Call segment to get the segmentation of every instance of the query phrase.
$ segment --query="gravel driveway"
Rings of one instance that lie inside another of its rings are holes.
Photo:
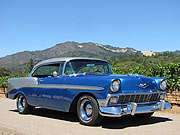
[[[124,116],[120,118],[105,118],[100,126],[93,127],[89,126],[84,126],[79,123],[77,117],[73,116],[68,113],[59,112],[40,108],[35,109],[31,114],[27,115],[19,115],[16,109],[15,101],[7,99],[0,98],[0,134],[3,135],[162,135],[160,134],[167,135],[180,135],[180,115],[176,114],[159,113],[155,113],[152,118],[144,120],[138,120],[130,116]]]

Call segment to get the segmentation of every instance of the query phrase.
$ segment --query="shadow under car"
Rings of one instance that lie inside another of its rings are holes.
[[[103,117],[103,121],[97,126],[101,126],[102,128],[113,129],[124,129],[130,127],[137,127],[143,125],[149,125],[163,122],[172,121],[172,119],[166,118],[165,117],[153,116],[149,118],[140,119],[135,117],[131,115],[124,115],[126,116],[123,116],[116,118],[107,117]],[[33,115],[43,117],[62,120],[73,122],[79,122],[77,115],[75,114],[64,112],[56,111],[43,108],[36,108],[28,115]],[[13,112],[19,112],[16,110],[9,110]]]

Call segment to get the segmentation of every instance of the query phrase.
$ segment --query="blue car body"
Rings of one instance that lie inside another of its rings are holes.
[[[50,109],[68,112],[72,109],[81,95],[88,94],[92,96],[97,101],[100,114],[104,116],[118,117],[123,115],[130,114],[143,113],[152,112],[165,109],[171,109],[171,104],[165,101],[165,90],[160,89],[161,83],[166,80],[165,78],[151,77],[147,77],[140,75],[125,75],[109,73],[101,74],[92,73],[90,74],[86,73],[78,74],[65,74],[66,67],[68,62],[82,60],[91,60],[98,61],[107,62],[103,60],[86,58],[57,58],[55,59],[47,60],[39,63],[34,67],[32,71],[28,77],[20,78],[14,78],[8,80],[8,92],[6,96],[11,99],[16,99],[19,94],[24,95],[26,99],[28,104],[32,106],[37,106]],[[59,62],[63,62],[61,74],[56,76],[38,77],[32,75],[40,67],[45,65],[56,64],[61,63]],[[120,85],[119,90],[115,92],[111,90],[112,81],[120,80]]]

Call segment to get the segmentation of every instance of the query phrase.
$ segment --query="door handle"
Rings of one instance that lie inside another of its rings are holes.
[[[45,80],[40,80],[40,82],[43,82]]]

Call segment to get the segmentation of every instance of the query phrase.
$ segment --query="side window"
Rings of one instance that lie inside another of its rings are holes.
[[[74,73],[72,67],[69,62],[66,64],[65,73],[65,75],[69,75]]]
[[[40,78],[52,76],[54,71],[55,71],[59,74],[58,75],[63,72],[62,71],[61,69],[60,71],[60,65],[62,64],[59,63],[57,64],[45,65],[40,67],[34,72],[32,76],[35,77],[40,77]]]

